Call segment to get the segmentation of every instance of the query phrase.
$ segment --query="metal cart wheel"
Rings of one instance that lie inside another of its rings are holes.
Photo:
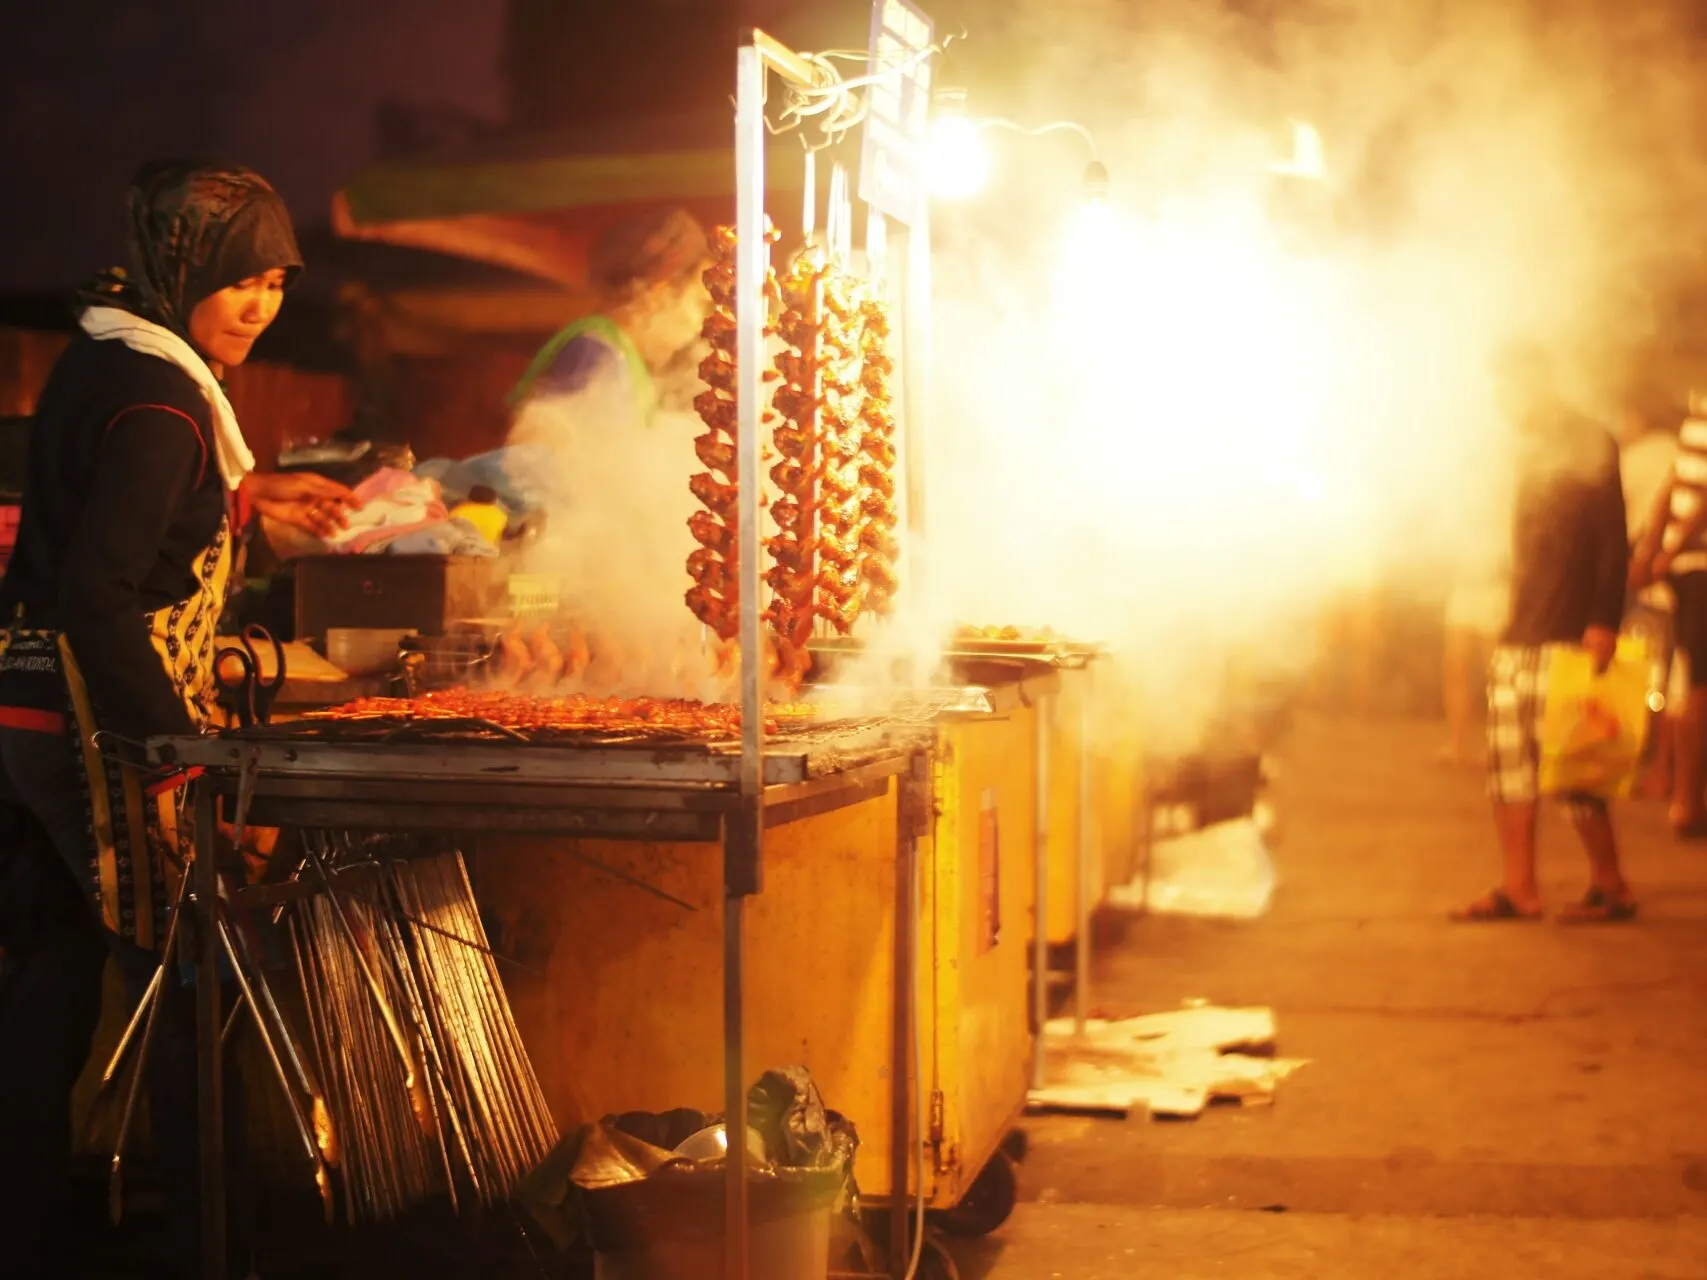
[[[914,1280],[959,1280],[960,1273],[951,1252],[934,1231],[926,1231]]]
[[[946,1234],[962,1238],[977,1238],[991,1234],[1005,1224],[1015,1208],[1018,1192],[1017,1166],[1005,1150],[998,1150],[979,1173],[957,1205],[934,1215],[935,1222]]]
[[[836,1243],[832,1250],[832,1258],[836,1260],[829,1273],[831,1280],[885,1280],[894,1273],[895,1260],[889,1251],[887,1234],[880,1215],[863,1221],[853,1220],[850,1238]],[[914,1280],[959,1280],[958,1266],[942,1234],[933,1226],[926,1226]]]

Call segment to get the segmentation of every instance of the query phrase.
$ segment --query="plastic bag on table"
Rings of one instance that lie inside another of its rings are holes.
[[[1585,793],[1613,799],[1629,795],[1640,769],[1648,726],[1652,671],[1646,645],[1639,637],[1623,636],[1619,641],[1615,658],[1605,673],[1596,675],[1590,655],[1578,647],[1556,649],[1548,665],[1544,710],[1539,736],[1539,785],[1543,794]]]

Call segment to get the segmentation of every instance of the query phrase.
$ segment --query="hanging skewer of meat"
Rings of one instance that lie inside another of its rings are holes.
[[[858,360],[860,352],[857,327],[852,323],[859,311],[859,287],[847,277],[836,273],[825,280],[820,321],[821,380],[820,449],[821,466],[817,548],[821,560],[816,578],[815,612],[841,635],[850,631],[863,606],[864,586],[859,571],[858,531],[862,517],[858,504],[858,468],[851,465],[859,455],[864,426],[859,416]]]
[[[819,364],[820,305],[826,264],[822,252],[811,248],[795,259],[781,284],[783,308],[777,330],[791,349],[777,356],[776,365],[782,381],[771,401],[780,419],[771,436],[780,458],[769,474],[782,496],[769,508],[778,531],[767,543],[774,563],[764,576],[774,595],[765,614],[783,650],[777,668],[787,671],[803,665],[788,658],[803,653],[812,633],[815,549],[818,421],[821,399]]]
[[[861,517],[858,541],[861,551],[861,575],[865,584],[869,608],[881,615],[891,611],[898,584],[895,568],[898,554],[895,498],[897,455],[892,386],[893,360],[889,348],[891,322],[882,301],[874,296],[866,298],[860,307],[862,364],[859,380],[863,394],[861,413],[864,427],[858,473],[861,490]]]
[[[691,533],[700,546],[689,559],[688,570],[695,583],[684,596],[690,610],[723,641],[731,640],[738,631],[738,576],[736,572],[738,507],[736,434],[738,430],[737,388],[736,237],[732,227],[717,228],[712,235],[713,262],[702,276],[713,303],[701,332],[711,349],[698,368],[708,388],[695,397],[694,405],[709,430],[695,439],[695,454],[708,470],[690,477],[690,490],[707,510],[696,511],[688,520]],[[774,279],[766,284],[767,299],[775,296]],[[767,227],[766,242],[774,242],[778,233]]]

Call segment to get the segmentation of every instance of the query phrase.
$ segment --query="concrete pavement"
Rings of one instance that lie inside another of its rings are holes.
[[[1022,1206],[1001,1234],[958,1250],[963,1277],[1104,1277],[1539,1276],[1683,1280],[1707,1275],[1707,850],[1673,843],[1658,805],[1627,803],[1616,812],[1629,874],[1643,901],[1639,923],[1612,927],[1448,924],[1445,912],[1496,882],[1495,846],[1479,777],[1430,764],[1440,726],[1415,722],[1305,721],[1280,754],[1278,890],[1270,915],[1249,924],[1157,918],[1135,921],[1095,965],[1097,1011],[1116,1017],[1176,1006],[1185,997],[1274,1007],[1284,1056],[1310,1058],[1269,1109],[1214,1109],[1196,1121],[1161,1124],[1055,1117],[1028,1122],[1033,1151],[1021,1173]],[[1549,814],[1543,825],[1543,882],[1551,903],[1564,903],[1583,891],[1584,861],[1561,817]]]

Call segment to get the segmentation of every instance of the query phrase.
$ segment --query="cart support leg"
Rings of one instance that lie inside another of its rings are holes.
[[[756,32],[738,49],[735,123],[737,243],[737,476],[740,498],[737,522],[739,574],[739,626],[742,724],[739,809],[724,823],[725,927],[724,970],[725,1103],[727,1148],[725,1280],[748,1280],[747,1116],[743,1010],[744,899],[760,890],[763,813],[763,680],[759,609],[760,369],[768,243],[764,235],[765,149],[767,135],[764,106],[767,70]]]
[[[227,1226],[223,1113],[222,1013],[219,974],[220,942],[216,915],[218,898],[215,793],[210,786],[200,785],[195,793],[194,858],[190,868],[196,900],[197,943],[196,982],[200,1156],[200,1198],[202,1266],[203,1280],[227,1280]]]
[[[924,1141],[923,1133],[914,1134],[917,1113],[913,1089],[923,1090],[923,1081],[912,1081],[912,1048],[916,1017],[917,943],[914,907],[918,856],[927,756],[917,755],[897,781],[897,802],[893,1009],[891,1083],[891,1181],[889,1270],[893,1280],[905,1280],[912,1253],[909,1189],[916,1143]],[[914,1196],[924,1197],[923,1184],[911,1189]]]
[[[1033,1017],[1034,1035],[1032,1073],[1032,1088],[1041,1090],[1046,1084],[1046,1054],[1045,1033],[1048,1011],[1048,864],[1050,817],[1050,736],[1054,697],[1045,693],[1036,701],[1036,814],[1034,847],[1035,903],[1033,953]]]
[[[1078,711],[1077,736],[1078,741],[1075,903],[1075,971],[1074,990],[1075,1032],[1081,1038],[1085,1033],[1090,997],[1091,871],[1094,847],[1091,740],[1090,729],[1091,703],[1091,670],[1088,666],[1083,674],[1084,687]]]
[[[725,1276],[730,1280],[746,1280],[748,1273],[747,1094],[745,1085],[743,977],[744,961],[744,896],[730,892],[724,901],[724,1070],[727,1155]]]

